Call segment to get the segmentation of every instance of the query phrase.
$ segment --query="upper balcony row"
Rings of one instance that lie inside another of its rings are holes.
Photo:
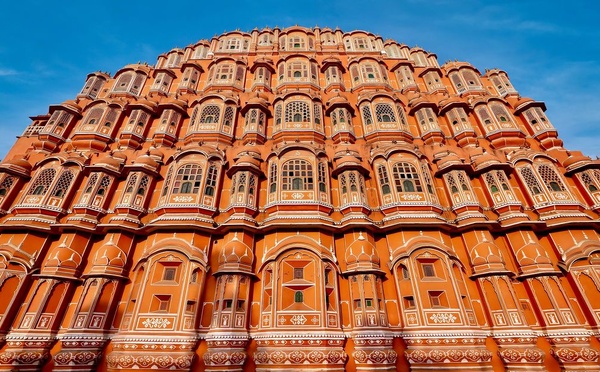
[[[234,54],[274,54],[278,53],[311,52],[362,54],[373,53],[382,55],[387,58],[402,59],[411,59],[419,66],[428,66],[439,67],[435,54],[425,52],[422,48],[416,47],[412,48],[390,39],[384,41],[382,37],[371,33],[358,30],[346,33],[338,29],[318,28],[311,29],[300,27],[292,27],[281,30],[277,27],[273,29],[267,28],[260,30],[256,29],[249,33],[238,31],[227,32],[219,36],[215,36],[210,40],[201,40],[184,48],[176,48],[158,57],[157,68],[179,67],[183,63],[192,60],[211,59],[215,56]]]
[[[319,61],[311,57],[295,54],[276,60],[263,57],[256,59],[251,63],[242,58],[224,57],[200,63],[185,63],[179,68],[163,68],[153,69],[149,66],[139,64],[125,66],[112,79],[108,74],[99,72],[88,75],[84,87],[78,95],[79,99],[92,99],[123,96],[135,98],[149,95],[166,96],[188,94],[197,95],[212,91],[230,90],[240,92],[248,91],[280,93],[287,89],[308,89],[316,93],[342,92],[348,90],[358,93],[371,90],[396,91],[409,95],[421,93],[464,96],[495,95],[503,97],[519,96],[505,72],[497,69],[487,71],[483,77],[471,64],[459,62],[448,63],[442,67],[416,67],[411,61],[397,61],[393,65],[379,57],[365,56],[350,58],[346,64],[336,57],[329,57]]]

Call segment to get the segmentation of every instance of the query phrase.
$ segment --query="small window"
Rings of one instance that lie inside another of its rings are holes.
[[[404,298],[404,304],[407,309],[410,309],[415,307],[415,303],[414,298],[413,296],[407,296],[405,297]]]
[[[185,311],[188,312],[194,312],[195,308],[195,302],[193,301],[187,301]]]
[[[294,279],[303,279],[304,277],[303,272],[304,274],[304,269],[302,268],[294,268]]]
[[[301,190],[303,189],[302,180],[301,178],[295,178],[293,179],[292,180],[292,190]]]
[[[165,268],[163,274],[163,280],[170,281],[176,280],[175,279],[176,269],[174,268]]]
[[[233,301],[231,300],[225,300],[224,303],[224,309],[231,309],[232,307]]]
[[[39,185],[33,190],[32,195],[42,195],[45,191],[45,187],[43,185]]]
[[[561,188],[557,182],[553,181],[552,180],[549,184],[549,185],[553,192],[554,191],[558,192],[562,191]]]
[[[429,294],[429,298],[431,306],[432,307],[448,307],[448,305],[444,291],[431,291],[427,294]]]
[[[365,299],[365,305],[368,309],[369,308],[373,307],[373,300],[371,299]]]
[[[357,309],[361,309],[361,301],[357,299],[358,300],[354,300],[354,308]]]
[[[237,303],[236,311],[244,311],[245,309],[245,305],[244,307],[245,301],[243,300],[238,300]]]
[[[297,303],[302,303],[303,301],[303,293],[304,292],[299,291],[295,292],[294,301]]]
[[[405,279],[410,279],[410,275],[408,270],[406,266],[401,266],[402,270],[402,278]]]
[[[433,277],[437,276],[435,274],[434,265],[429,263],[425,264],[426,263],[422,264],[423,276],[426,277]]]
[[[164,312],[168,312],[170,307],[170,302],[171,296],[167,295],[155,295],[154,298],[153,311]]]

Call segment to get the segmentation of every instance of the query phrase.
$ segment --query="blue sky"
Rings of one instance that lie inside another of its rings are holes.
[[[468,61],[481,70],[497,67],[507,71],[513,84],[523,96],[546,102],[548,117],[558,129],[567,149],[580,150],[592,157],[600,156],[600,30],[598,23],[600,0],[550,1],[523,1],[437,0],[355,1],[351,0],[315,1],[189,1],[167,2],[130,0],[94,2],[80,1],[64,2],[21,0],[2,5],[4,16],[0,27],[0,158],[4,157],[15,139],[30,122],[29,116],[47,113],[48,106],[75,97],[81,88],[88,73],[100,70],[113,74],[124,65],[140,61],[154,64],[158,55],[175,47],[182,47],[226,31],[290,25],[339,27],[345,31],[361,29],[413,46],[417,45],[437,54],[440,63],[450,60]],[[72,3],[69,7],[55,4]]]

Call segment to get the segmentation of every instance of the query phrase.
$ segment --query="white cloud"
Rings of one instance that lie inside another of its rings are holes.
[[[15,70],[11,69],[0,68],[0,77],[7,76],[12,76],[17,75],[20,73]]]

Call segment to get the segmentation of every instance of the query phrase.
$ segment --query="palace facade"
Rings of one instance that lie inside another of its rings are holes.
[[[338,29],[292,27],[226,33],[159,56],[155,66],[131,63],[114,74],[90,73],[76,98],[50,106],[47,114],[35,116],[0,166],[0,371],[127,371],[140,370],[217,371],[598,371],[600,343],[600,162],[565,148],[545,112],[545,103],[520,96],[503,70],[493,69],[482,74],[468,62],[438,63],[435,54],[361,31],[345,32]]]

